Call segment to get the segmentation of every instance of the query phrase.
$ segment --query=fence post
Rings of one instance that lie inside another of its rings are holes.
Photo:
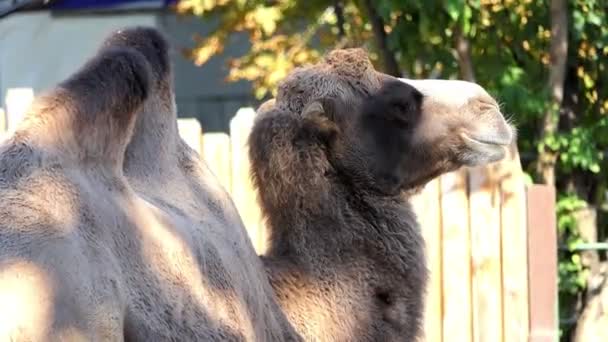
[[[236,206],[248,232],[251,240],[258,254],[262,253],[265,248],[265,236],[263,227],[261,223],[261,213],[257,201],[256,191],[254,189],[250,175],[250,165],[247,145],[247,141],[252,128],[255,115],[253,108],[248,107],[239,109],[235,116],[230,122],[230,126],[232,165],[232,196]]]
[[[534,184],[527,188],[527,211],[529,274],[529,294],[530,342],[554,342],[558,340],[559,334],[557,311],[557,297],[558,293],[557,284],[557,237],[555,203],[555,189],[550,186]]]
[[[499,342],[503,340],[502,324],[503,320],[502,294],[501,253],[500,196],[496,178],[496,172],[492,172],[494,164],[469,169],[469,188],[470,192],[469,205],[471,236],[472,277],[473,342],[484,342],[488,341]]]
[[[4,132],[6,129],[6,114],[2,107],[0,107],[0,132]]]
[[[5,135],[6,129],[6,114],[3,109],[3,108],[0,107],[0,140],[3,140]]]
[[[6,110],[7,132],[14,132],[17,126],[24,116],[34,99],[34,93],[32,88],[9,88],[5,97]]]
[[[526,218],[526,201],[525,184],[519,156],[516,145],[511,146],[510,152],[503,163],[506,171],[500,181],[501,207],[501,219],[502,267],[504,336],[505,342],[513,342],[528,341],[529,336],[528,297],[528,242]]]
[[[471,341],[473,337],[472,326],[472,307],[471,288],[472,284],[471,263],[471,229],[469,217],[469,199],[467,195],[467,169],[461,169],[441,176],[441,184],[442,194],[440,203],[443,225],[442,245],[443,257],[443,328],[444,332],[443,341]]]
[[[423,191],[411,197],[411,203],[419,221],[425,243],[426,249],[427,264],[430,273],[425,301],[424,326],[424,340],[427,341],[441,342],[442,336],[442,256],[441,208],[438,204],[440,200],[440,179],[436,178],[427,184]]]
[[[182,139],[192,148],[200,155],[202,151],[202,129],[199,121],[195,118],[178,118],[178,131]]]
[[[231,174],[231,148],[230,137],[224,133],[203,133],[203,151],[202,156],[208,166],[227,192],[232,193]]]

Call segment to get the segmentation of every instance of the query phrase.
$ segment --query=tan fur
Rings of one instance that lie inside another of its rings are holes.
[[[33,341],[289,341],[299,339],[278,307],[263,269],[230,198],[198,157],[178,136],[172,81],[165,40],[152,30],[137,28],[116,32],[109,37],[95,57],[72,77],[37,99],[19,129],[0,145],[0,340]]]
[[[513,138],[513,129],[504,119],[494,100],[479,85],[457,81],[422,81],[400,80],[375,71],[362,49],[333,50],[320,64],[294,70],[280,85],[277,98],[261,105],[249,140],[253,177],[270,234],[267,253],[263,257],[272,285],[289,320],[307,341],[415,341],[422,336],[423,306],[427,275],[423,241],[417,221],[407,197],[438,175],[466,165],[481,165],[501,159]]]

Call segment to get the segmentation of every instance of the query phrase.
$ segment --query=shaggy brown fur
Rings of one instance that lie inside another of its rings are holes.
[[[17,131],[0,145],[0,313],[0,340],[25,341],[291,341],[300,340],[279,308],[267,278],[232,202],[208,169],[178,136],[171,72],[165,39],[152,29],[135,28],[116,32],[109,37],[95,57],[71,77],[37,99]]]
[[[511,127],[506,123],[492,98],[475,84],[454,83],[455,87],[466,85],[469,90],[467,97],[455,100],[431,90],[442,87],[416,87],[373,70],[363,50],[334,50],[321,64],[296,70],[280,86],[277,98],[261,107],[249,139],[254,183],[258,189],[260,202],[270,230],[269,249],[263,259],[283,310],[301,335],[308,341],[415,341],[420,335],[427,270],[425,264],[424,245],[415,216],[404,192],[423,185],[436,176],[464,165],[477,165],[501,159],[513,136]]]

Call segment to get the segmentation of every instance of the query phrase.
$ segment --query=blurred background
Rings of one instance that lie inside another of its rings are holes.
[[[325,52],[333,48],[365,47],[377,69],[392,75],[410,78],[463,79],[479,83],[498,99],[504,112],[518,128],[518,153],[525,184],[545,184],[555,189],[554,211],[556,242],[548,241],[557,260],[556,274],[558,311],[555,315],[561,341],[596,341],[579,330],[586,320],[603,328],[598,331],[608,337],[608,202],[608,0],[437,0],[417,1],[395,0],[181,0],[148,1],[144,0],[0,0],[0,107],[10,108],[9,92],[19,89],[30,89],[38,93],[62,80],[93,54],[101,40],[112,30],[129,25],[153,26],[164,32],[171,41],[177,103],[180,117],[195,119],[206,133],[230,133],[232,120],[239,109],[255,107],[275,94],[277,83],[295,67],[319,61]],[[596,329],[593,336],[601,340]]]

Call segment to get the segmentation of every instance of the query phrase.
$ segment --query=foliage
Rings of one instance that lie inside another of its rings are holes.
[[[559,263],[558,267],[559,285],[559,316],[563,322],[560,328],[560,334],[562,339],[568,340],[568,332],[572,331],[572,319],[577,317],[577,302],[582,292],[585,288],[588,276],[588,271],[584,267],[580,253],[575,248],[585,241],[581,236],[578,229],[575,215],[576,211],[583,209],[587,206],[587,202],[581,199],[576,195],[571,193],[567,193],[559,196],[557,203],[558,227],[558,239],[562,248],[559,252]]]
[[[581,257],[574,249],[584,241],[578,232],[576,218],[573,214],[578,210],[585,208],[587,203],[573,194],[565,194],[560,196],[557,203],[558,225],[558,233],[559,239],[566,250],[559,265],[560,289],[564,295],[575,295],[584,288],[586,280],[586,274],[582,264]]]
[[[551,66],[550,45],[550,0],[434,0],[424,1],[402,0],[307,0],[181,0],[177,8],[178,13],[218,19],[217,28],[207,37],[199,39],[187,55],[197,64],[201,64],[220,51],[231,34],[238,32],[249,35],[251,47],[246,54],[231,59],[229,81],[252,80],[258,98],[274,93],[278,81],[295,67],[319,60],[326,51],[337,47],[362,46],[370,51],[373,63],[380,69],[387,68],[386,61],[394,60],[403,76],[415,78],[461,78],[468,63],[473,67],[475,81],[481,84],[500,100],[503,110],[518,127],[518,144],[527,174],[534,176],[534,166],[539,151],[547,148],[557,155],[557,188],[560,195],[557,206],[560,241],[571,247],[580,240],[573,214],[576,209],[590,204],[598,207],[603,202],[608,182],[608,163],[603,155],[608,146],[608,0],[568,0],[568,51],[563,104],[551,107],[548,79]],[[585,287],[585,273],[577,252],[570,250],[560,254],[560,295],[565,296],[579,292]],[[547,113],[560,115],[558,132],[540,139],[541,118]],[[458,47],[459,41],[470,44],[464,54]],[[384,38],[374,31],[374,24],[380,23]]]
[[[336,21],[323,1],[278,1],[272,2],[260,0],[242,1],[216,0],[189,0],[178,2],[177,12],[181,14],[190,14],[218,18],[219,23],[213,32],[204,38],[197,37],[197,46],[187,51],[188,56],[198,65],[205,63],[209,58],[223,51],[224,46],[231,33],[236,32],[245,33],[250,37],[251,47],[248,54],[229,60],[230,68],[228,80],[232,81],[243,80],[251,81],[259,98],[271,93],[279,80],[295,67],[308,63],[313,63],[319,60],[321,52],[311,47],[314,42],[323,43],[324,39],[312,39],[319,34],[332,34],[327,32],[320,32],[322,28],[330,27]]]

